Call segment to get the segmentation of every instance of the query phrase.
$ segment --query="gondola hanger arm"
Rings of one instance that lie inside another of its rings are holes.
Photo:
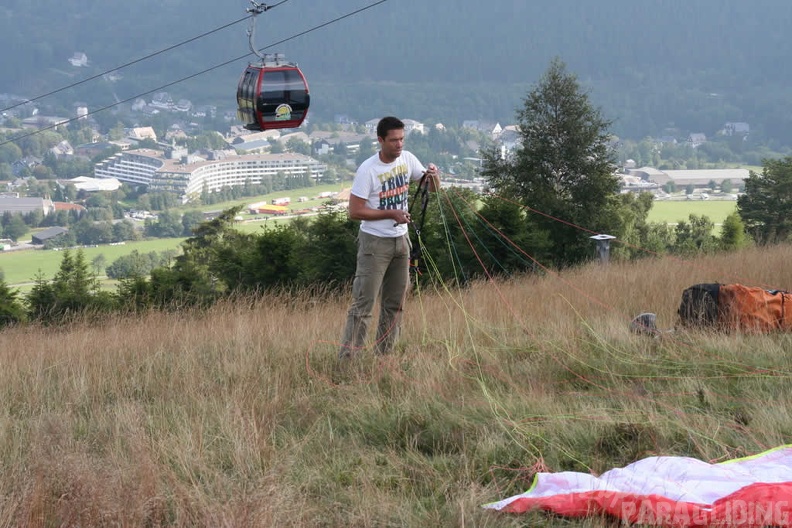
[[[253,7],[248,7],[245,11],[252,14],[250,15],[256,16],[266,11],[275,6],[271,6],[264,3],[258,3],[253,0],[249,0]]]

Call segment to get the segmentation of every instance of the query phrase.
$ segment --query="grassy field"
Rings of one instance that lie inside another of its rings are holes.
[[[718,200],[709,200],[705,201],[697,200],[687,200],[673,201],[665,200],[663,201],[654,201],[648,216],[648,221],[662,223],[677,223],[681,221],[688,221],[690,214],[705,215],[709,217],[711,221],[717,225],[721,224],[728,215],[736,211],[736,201]]]
[[[6,283],[24,290],[40,271],[47,278],[52,278],[57,271],[61,260],[61,253],[54,251],[31,250],[0,253],[0,268],[4,274]],[[736,201],[703,200],[683,201],[655,201],[649,215],[649,221],[673,223],[688,219],[690,214],[707,215],[716,225],[720,225],[729,213],[736,211]],[[291,205],[292,209],[318,207],[327,200],[316,198],[320,192],[342,190],[345,185],[337,184],[281,192],[259,197],[213,205],[202,209],[209,210],[223,210],[236,205],[246,205],[259,201],[269,201],[275,197],[290,196],[293,201]],[[152,251],[158,252],[171,249],[178,249],[180,244],[185,239],[165,239],[134,242],[119,246],[103,246],[83,249],[88,263],[99,255],[104,255],[108,265],[119,257],[130,253],[134,250],[144,253]],[[286,224],[291,219],[274,217],[266,218],[264,214],[255,216],[243,211],[242,215],[245,221],[237,224],[238,229],[251,233],[256,233],[264,229]],[[295,202],[299,196],[307,196],[309,201],[301,203]]]
[[[495,513],[480,506],[526,491],[537,471],[578,471],[595,474],[653,455],[684,455],[711,462],[754,454],[788,442],[792,424],[792,335],[726,335],[677,329],[654,339],[629,333],[628,324],[635,314],[652,310],[664,330],[676,325],[675,313],[683,288],[698,282],[735,282],[789,289],[792,285],[791,246],[683,260],[668,257],[627,264],[593,265],[547,276],[471,284],[462,291],[426,290],[409,295],[397,353],[375,358],[368,347],[352,363],[340,365],[335,357],[349,296],[294,294],[235,300],[205,311],[126,315],[64,328],[18,327],[0,332],[0,463],[5,477],[0,481],[0,526],[195,526],[392,527],[433,526],[605,528],[619,524],[597,517],[569,521],[538,512],[516,515]]]
[[[317,198],[320,193],[325,192],[338,192],[351,186],[351,182],[342,182],[344,183],[318,185],[313,187],[280,191],[265,195],[254,197],[247,197],[242,199],[219,203],[200,207],[201,211],[221,211],[238,205],[245,206],[262,201],[268,202],[276,198],[289,197],[292,199],[291,208],[315,207],[322,204],[326,199],[321,199]],[[196,206],[185,205],[180,209],[185,210],[196,209]],[[300,203],[296,201],[302,196],[308,198],[308,202]]]
[[[50,250],[22,250],[4,252],[0,253],[0,267],[3,271],[6,283],[12,286],[24,284],[33,281],[39,272],[46,278],[51,279],[58,270],[61,262],[62,252]],[[157,239],[145,241],[128,242],[123,245],[105,245],[83,249],[86,261],[90,264],[93,259],[99,255],[103,255],[108,265],[120,256],[129,254],[135,250],[141,253],[147,253],[152,251],[159,252],[167,250],[179,250],[179,245],[185,239]]]
[[[26,250],[0,253],[0,269],[3,271],[6,283],[22,290],[41,272],[45,278],[52,278],[60,267],[61,255],[58,251]],[[253,197],[201,207],[205,211],[221,211],[237,205],[246,206],[253,203],[288,196],[292,198],[291,208],[297,209],[317,207],[323,204],[326,200],[317,197],[321,192],[339,192],[351,184],[347,182],[342,184],[330,184],[279,192],[257,197]],[[83,249],[86,259],[89,263],[98,255],[104,255],[108,265],[121,256],[129,254],[135,250],[144,253],[178,249],[184,238],[178,239],[165,239],[131,242],[118,246],[106,245]],[[243,210],[242,215],[247,221],[238,224],[239,229],[246,232],[258,232],[265,227],[269,228],[286,223],[289,219],[270,218],[265,220],[263,214],[257,218]],[[307,202],[297,202],[300,195],[309,198]],[[195,209],[194,205],[183,209]]]

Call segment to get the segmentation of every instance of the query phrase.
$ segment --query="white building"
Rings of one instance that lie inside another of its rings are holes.
[[[95,176],[99,178],[113,178],[136,185],[146,185],[152,190],[173,192],[180,195],[185,202],[201,194],[205,188],[210,192],[218,191],[225,187],[241,186],[246,184],[259,185],[267,182],[280,173],[287,178],[303,178],[310,170],[310,177],[314,180],[321,179],[327,166],[308,156],[294,153],[272,154],[256,154],[232,156],[217,160],[205,160],[196,156],[183,156],[179,153],[168,156],[162,151],[147,149],[137,149],[118,153],[96,165]]]
[[[41,211],[46,216],[54,212],[55,207],[51,199],[47,198],[25,197],[21,198],[11,197],[0,197],[0,214],[6,213],[17,214],[25,214],[37,211]]]
[[[121,182],[115,178],[92,178],[90,177],[82,176],[67,180],[63,183],[74,185],[77,190],[83,190],[87,192],[108,191],[113,191],[118,190],[121,186]]]

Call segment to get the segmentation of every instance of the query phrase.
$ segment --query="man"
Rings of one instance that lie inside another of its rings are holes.
[[[380,313],[376,336],[376,353],[383,354],[390,353],[398,336],[404,300],[409,284],[409,260],[411,248],[407,226],[411,221],[408,207],[409,183],[426,175],[429,190],[434,191],[440,187],[439,172],[434,163],[425,168],[413,154],[403,149],[405,136],[404,122],[391,116],[380,119],[377,128],[377,138],[380,150],[361,164],[356,173],[351,191],[348,211],[350,219],[361,220],[358,242],[357,267],[353,285],[353,299],[348,312],[339,357],[343,359],[353,355],[364,346],[375,300],[380,295]]]

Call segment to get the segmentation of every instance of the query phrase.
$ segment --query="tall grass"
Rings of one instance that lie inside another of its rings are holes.
[[[660,327],[672,328],[682,289],[696,282],[735,282],[779,288],[792,286],[791,248],[787,246],[680,262],[669,258],[627,264],[593,265],[556,275],[477,283],[458,291],[420,291],[408,298],[401,341],[395,354],[380,358],[367,351],[352,363],[338,364],[336,354],[348,298],[317,294],[292,294],[229,302],[205,312],[153,313],[57,328],[21,327],[0,333],[0,526],[587,526],[607,526],[606,519],[564,520],[536,512],[520,516],[498,514],[479,506],[526,490],[536,470],[600,472],[654,454],[674,454],[716,460],[752,454],[787,442],[792,430],[789,335],[754,336],[671,331],[656,339],[630,334],[628,322],[641,311],[657,312]]]

